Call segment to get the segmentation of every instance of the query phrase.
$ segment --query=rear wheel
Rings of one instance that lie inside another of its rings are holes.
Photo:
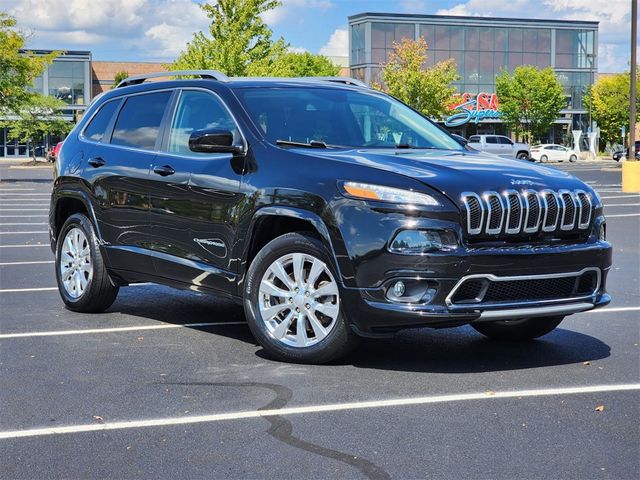
[[[563,320],[564,316],[554,316],[550,317],[539,317],[516,320],[472,323],[472,327],[482,334],[493,339],[509,341],[521,341],[528,340],[540,337],[554,330]]]
[[[540,162],[543,163],[547,163],[548,161],[548,157],[546,155],[542,155],[540,158]]]
[[[516,158],[522,160],[529,160],[529,155],[525,152],[521,152],[519,153],[518,153]]]
[[[577,156],[574,154],[573,154],[569,157],[569,161],[573,163],[573,162],[577,161]]]
[[[355,346],[357,338],[347,323],[340,301],[341,297],[337,276],[329,255],[322,243],[311,235],[296,233],[289,233],[275,239],[262,248],[249,267],[244,297],[244,307],[250,329],[261,346],[277,359],[294,362],[319,364],[333,360],[345,354]]]
[[[118,294],[119,288],[113,285],[109,277],[101,254],[93,227],[88,218],[82,214],[74,214],[67,219],[60,231],[56,248],[56,277],[60,294],[66,306],[71,310],[81,312],[101,312],[110,307]]]

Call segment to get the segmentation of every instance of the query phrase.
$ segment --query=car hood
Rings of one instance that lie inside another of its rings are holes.
[[[507,159],[480,152],[466,151],[434,150],[359,149],[357,150],[330,150],[319,152],[315,150],[313,155],[387,171],[413,178],[452,198],[459,198],[460,193],[468,191],[479,192],[529,188],[537,190],[546,189],[583,189],[590,190],[583,182],[567,173],[552,167],[548,167],[522,160]],[[309,154],[309,150],[303,151],[298,152]]]

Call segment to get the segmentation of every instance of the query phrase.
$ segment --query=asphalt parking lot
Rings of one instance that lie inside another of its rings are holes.
[[[105,314],[87,315],[66,311],[58,295],[46,230],[51,169],[14,169],[0,164],[0,478],[333,478],[640,479],[640,194],[621,193],[619,168],[611,161],[553,165],[575,174],[598,189],[606,206],[608,237],[616,249],[608,286],[614,302],[604,310],[570,316],[557,330],[542,339],[523,345],[500,344],[485,339],[468,327],[446,330],[412,330],[384,340],[368,341],[346,359],[328,366],[292,365],[271,361],[253,341],[240,308],[208,296],[148,284],[123,288],[114,305]]]

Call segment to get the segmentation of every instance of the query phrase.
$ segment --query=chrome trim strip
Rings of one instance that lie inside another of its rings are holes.
[[[483,204],[482,199],[479,195],[474,192],[463,192],[461,195],[461,199],[466,209],[467,213],[467,232],[472,235],[481,233],[484,220],[484,216],[485,210]],[[470,197],[474,198],[478,201],[478,205],[480,210],[480,219],[479,224],[477,228],[471,228],[471,213],[469,204],[467,200]]]
[[[549,274],[510,276],[497,276],[493,274],[473,274],[462,277],[454,286],[445,299],[445,302],[448,307],[464,307],[468,308],[477,307],[486,307],[487,304],[478,303],[476,304],[454,304],[451,299],[455,294],[462,284],[469,280],[476,279],[485,279],[494,282],[551,279],[555,278],[572,277],[578,278],[585,273],[592,271],[596,273],[597,280],[596,285],[593,291],[590,295],[579,298],[587,298],[594,295],[600,289],[601,283],[602,273],[600,269],[596,267],[588,267],[576,272],[568,272]],[[553,301],[572,301],[577,299],[577,297],[564,299],[553,299]],[[519,303],[525,304],[528,302],[524,301]]]
[[[545,189],[540,192],[540,197],[544,205],[545,211],[541,226],[543,232],[550,232],[556,230],[560,218],[561,210],[561,203],[558,197],[557,193],[551,190]],[[548,226],[549,205],[547,198],[549,195],[553,196],[554,200],[556,204],[556,214],[555,219],[553,224]]]
[[[497,192],[493,191],[488,191],[483,193],[483,200],[485,201],[487,209],[487,220],[486,224],[485,233],[491,235],[498,234],[501,232],[504,221],[504,216],[505,210],[503,202],[501,196]],[[492,219],[493,208],[491,207],[490,198],[496,198],[500,205],[500,221],[497,227],[493,228],[490,228],[491,223]]]
[[[535,317],[540,317],[556,315],[568,315],[583,312],[595,308],[595,305],[591,303],[574,303],[574,304],[551,306],[513,309],[490,311],[483,311],[477,321],[496,320],[514,320]]]

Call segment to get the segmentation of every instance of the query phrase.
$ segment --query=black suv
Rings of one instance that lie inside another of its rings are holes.
[[[215,71],[174,72],[200,78],[153,82],[136,76],[97,98],[65,141],[56,164],[50,212],[50,233],[60,294],[69,309],[84,312],[104,311],[112,304],[121,286],[147,281],[229,297],[243,303],[249,327],[260,344],[277,359],[315,363],[326,362],[347,352],[359,337],[383,336],[410,327],[452,327],[468,324],[489,337],[513,340],[534,338],[552,331],[565,316],[609,304],[604,282],[611,265],[611,246],[606,240],[602,203],[593,188],[557,169],[490,156],[463,147],[439,126],[398,101],[351,79],[230,79]]]

